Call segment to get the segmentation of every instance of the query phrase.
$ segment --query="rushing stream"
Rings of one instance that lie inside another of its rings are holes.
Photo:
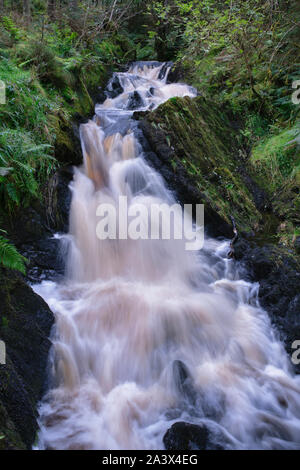
[[[239,279],[237,263],[227,259],[228,243],[207,238],[201,251],[187,251],[182,240],[100,239],[96,235],[97,219],[96,212],[100,203],[109,202],[117,207],[119,195],[128,197],[129,207],[139,204],[149,206],[156,202],[175,203],[174,198],[161,177],[146,162],[133,130],[132,113],[136,110],[152,109],[173,96],[195,96],[195,90],[185,84],[166,84],[168,69],[164,63],[132,64],[128,72],[115,74],[124,91],[96,107],[95,119],[81,126],[81,135],[84,165],[75,170],[70,218],[70,233],[62,238],[68,244],[65,281],[57,283],[45,281],[33,288],[45,299],[56,316],[56,326],[53,335],[53,350],[50,358],[51,386],[40,407],[39,449],[163,449],[163,435],[174,422],[181,421],[206,425],[213,432],[216,442],[227,448],[251,449],[300,448],[300,378],[292,374],[289,359],[273,331],[266,313],[260,308],[257,300],[258,286]]]

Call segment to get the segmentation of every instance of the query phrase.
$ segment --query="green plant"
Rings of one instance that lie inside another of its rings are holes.
[[[0,180],[0,196],[4,205],[8,210],[12,210],[15,205],[27,205],[32,196],[37,196],[37,192],[39,181],[43,180],[44,174],[49,175],[55,165],[55,161],[53,157],[46,152],[52,147],[48,144],[35,144],[32,133],[17,129],[5,129],[0,131],[0,161],[1,165]]]
[[[17,270],[24,274],[25,274],[25,264],[28,260],[20,254],[17,250],[14,245],[10,243],[7,239],[0,235],[0,263],[5,267],[10,269]]]
[[[11,17],[7,16],[2,16],[1,21],[3,25],[6,30],[11,36],[12,38],[16,40],[20,39],[21,36],[19,28],[17,27]]]

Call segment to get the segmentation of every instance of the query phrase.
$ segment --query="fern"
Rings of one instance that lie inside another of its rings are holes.
[[[15,247],[15,246],[10,243],[7,239],[0,235],[0,264],[7,268],[17,270],[24,274],[25,274],[25,264],[28,260],[20,254]]]

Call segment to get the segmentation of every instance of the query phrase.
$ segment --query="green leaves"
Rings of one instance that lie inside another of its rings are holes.
[[[7,239],[0,235],[0,264],[5,267],[10,269],[17,270],[22,273],[25,274],[26,271],[25,266],[27,259],[20,254],[17,250],[14,245],[10,243]]]
[[[56,163],[55,158],[47,153],[53,147],[49,144],[35,144],[33,134],[20,129],[7,129],[0,130],[0,195],[3,205],[7,210],[12,211],[15,205],[26,205],[30,200],[32,196],[37,196],[39,183],[44,181],[47,176],[53,169]]]

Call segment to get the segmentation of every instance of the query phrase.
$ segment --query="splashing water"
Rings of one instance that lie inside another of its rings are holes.
[[[134,132],[133,109],[145,110],[154,108],[172,96],[195,96],[195,90],[183,84],[166,84],[168,68],[165,64],[149,63],[136,63],[125,73],[115,74],[124,92],[96,107],[95,119],[80,127],[84,166],[75,170],[70,221],[69,248],[65,281],[59,284],[47,281],[35,286],[35,290],[46,300],[57,317],[50,361],[54,383],[40,406],[40,429],[39,449],[163,449],[162,436],[176,420],[208,425],[221,440],[224,448],[257,449],[300,448],[300,379],[292,374],[286,353],[272,331],[267,315],[259,306],[257,299],[258,286],[239,279],[235,262],[226,258],[228,243],[207,238],[203,250],[197,253],[185,251],[183,242],[176,240],[99,240],[96,236],[96,209],[100,202],[110,201],[117,205],[118,195],[127,195],[131,205],[138,203],[149,205],[155,200],[171,204],[175,201],[160,176],[145,162]]]

